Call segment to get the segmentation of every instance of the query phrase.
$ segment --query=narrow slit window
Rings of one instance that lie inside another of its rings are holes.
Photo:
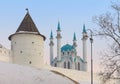
[[[32,64],[31,60],[30,62],[29,60],[29,64]]]

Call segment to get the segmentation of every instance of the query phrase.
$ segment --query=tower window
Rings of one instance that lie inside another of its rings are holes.
[[[69,54],[71,52],[67,52],[69,56]]]
[[[20,51],[20,53],[23,53],[23,51]]]
[[[30,64],[33,62],[29,61],[29,65]]]
[[[66,62],[64,62],[64,68],[66,68]]]
[[[16,45],[16,42],[15,43]]]
[[[63,54],[64,56],[64,51]]]
[[[34,44],[34,42],[31,43]]]

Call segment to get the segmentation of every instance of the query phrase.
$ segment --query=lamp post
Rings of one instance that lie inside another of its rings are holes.
[[[93,84],[93,52],[92,54],[93,50],[92,48],[93,44],[92,46],[93,42],[93,34],[92,30],[88,29],[90,32],[90,37],[91,49],[91,84]]]

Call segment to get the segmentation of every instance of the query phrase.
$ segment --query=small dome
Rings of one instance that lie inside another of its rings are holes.
[[[75,49],[72,45],[68,44],[64,45],[61,49],[62,53],[64,51],[73,51],[71,50]]]

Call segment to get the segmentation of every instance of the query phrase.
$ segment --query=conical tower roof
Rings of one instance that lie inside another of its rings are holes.
[[[17,30],[16,32],[25,31],[31,32],[35,32],[39,33],[39,32],[31,17],[29,13],[28,11],[24,18]]]
[[[45,41],[45,36],[41,35],[36,26],[34,23],[34,22],[31,17],[28,11],[25,16],[17,30],[15,34],[23,32],[31,32],[32,34],[32,32],[37,34],[43,37]],[[13,34],[9,36],[9,40],[11,40],[12,35],[15,35]]]

